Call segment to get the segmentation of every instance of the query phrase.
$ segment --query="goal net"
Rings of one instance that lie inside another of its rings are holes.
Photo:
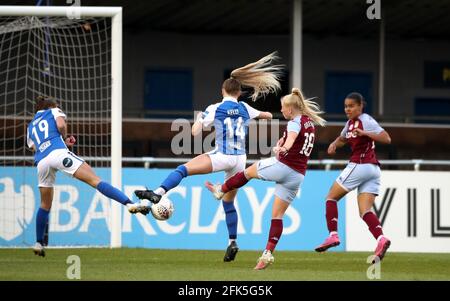
[[[27,246],[35,243],[35,214],[41,202],[37,185],[37,171],[33,164],[33,155],[26,145],[26,127],[35,114],[35,101],[37,96],[46,95],[54,97],[67,116],[68,132],[76,137],[77,142],[71,151],[87,161],[101,178],[120,188],[121,142],[121,133],[117,133],[121,122],[120,75],[116,79],[112,74],[113,63],[112,30],[113,22],[111,17],[122,10],[98,14],[91,12],[87,16],[71,17],[67,8],[45,11],[46,7],[29,7],[21,16],[21,8],[13,9],[14,14],[0,16],[0,205],[0,246]],[[112,221],[113,212],[118,210],[108,200],[89,186],[58,172],[53,203],[50,215],[49,229],[50,245],[103,245],[120,246],[120,233],[110,234],[112,228],[119,229]],[[116,168],[112,172],[115,177],[111,179],[111,168]]]

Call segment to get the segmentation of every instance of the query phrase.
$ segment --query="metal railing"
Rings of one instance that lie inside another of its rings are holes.
[[[180,163],[178,164],[186,163],[193,158],[182,158],[160,157],[122,157],[122,163],[142,163],[145,168],[150,168],[153,164],[168,163]],[[379,160],[382,165],[412,166],[415,171],[419,171],[422,165],[437,166],[450,166],[450,160],[433,160],[411,159],[409,160]],[[309,160],[307,165],[316,166],[324,166],[324,170],[330,170],[332,166],[340,166],[347,165],[349,161],[345,160],[324,159],[322,160]],[[31,156],[1,156],[0,161],[33,161],[35,157]],[[83,157],[83,159],[89,162],[107,162],[111,160],[110,157]],[[248,159],[246,164],[253,164],[261,159]]]
[[[420,125],[425,123],[438,124],[450,124],[450,116],[446,115],[408,115],[404,114],[400,115],[389,115],[385,114],[381,115],[375,114],[371,115],[377,120],[384,123],[388,122],[391,123],[412,124],[416,123]],[[145,119],[150,117],[163,119],[168,118],[172,120],[175,118],[185,118],[190,119],[194,118],[194,112],[190,110],[137,110],[127,109],[123,116],[126,118],[134,118]],[[340,120],[344,122],[348,120],[344,113],[340,114],[325,113],[323,117],[327,120]],[[285,120],[280,112],[272,112],[275,119]]]

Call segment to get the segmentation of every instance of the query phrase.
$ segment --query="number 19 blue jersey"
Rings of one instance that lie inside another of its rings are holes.
[[[27,131],[27,143],[30,148],[34,145],[35,147],[35,162],[36,164],[54,150],[57,149],[65,149],[67,148],[57,127],[56,120],[57,117],[61,117],[65,118],[67,116],[58,108],[51,109],[38,111],[28,126]]]
[[[244,102],[239,102],[235,99],[230,97],[225,97],[222,102],[215,104],[209,106],[203,114],[203,125],[208,126],[213,123],[215,128],[216,133],[215,142],[217,151],[229,155],[241,155],[246,153],[245,139],[248,132],[248,121],[260,115],[260,111],[253,108]]]

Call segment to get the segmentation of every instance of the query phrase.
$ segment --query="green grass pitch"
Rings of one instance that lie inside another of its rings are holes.
[[[45,258],[35,256],[30,249],[0,249],[0,280],[67,280],[66,273],[69,266],[66,262],[69,255],[78,255],[81,262],[81,280],[182,280],[222,280],[226,281],[247,280],[260,280],[264,281],[287,280],[367,280],[367,270],[370,265],[365,262],[370,253],[360,252],[332,252],[324,253],[283,251],[275,252],[275,263],[262,271],[252,270],[261,252],[253,251],[240,251],[234,262],[226,263],[222,261],[224,251],[134,249],[128,248],[116,249],[98,248],[74,249],[48,249]],[[450,280],[450,254],[388,253],[381,265],[381,280]]]

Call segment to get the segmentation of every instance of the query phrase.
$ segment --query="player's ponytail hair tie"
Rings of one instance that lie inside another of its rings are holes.
[[[301,95],[302,97],[302,95],[301,91],[297,88],[293,88],[291,93],[300,97]]]
[[[292,88],[291,94],[294,96],[295,96],[298,109],[303,112],[304,110],[303,94],[301,93],[300,89],[296,88]]]

